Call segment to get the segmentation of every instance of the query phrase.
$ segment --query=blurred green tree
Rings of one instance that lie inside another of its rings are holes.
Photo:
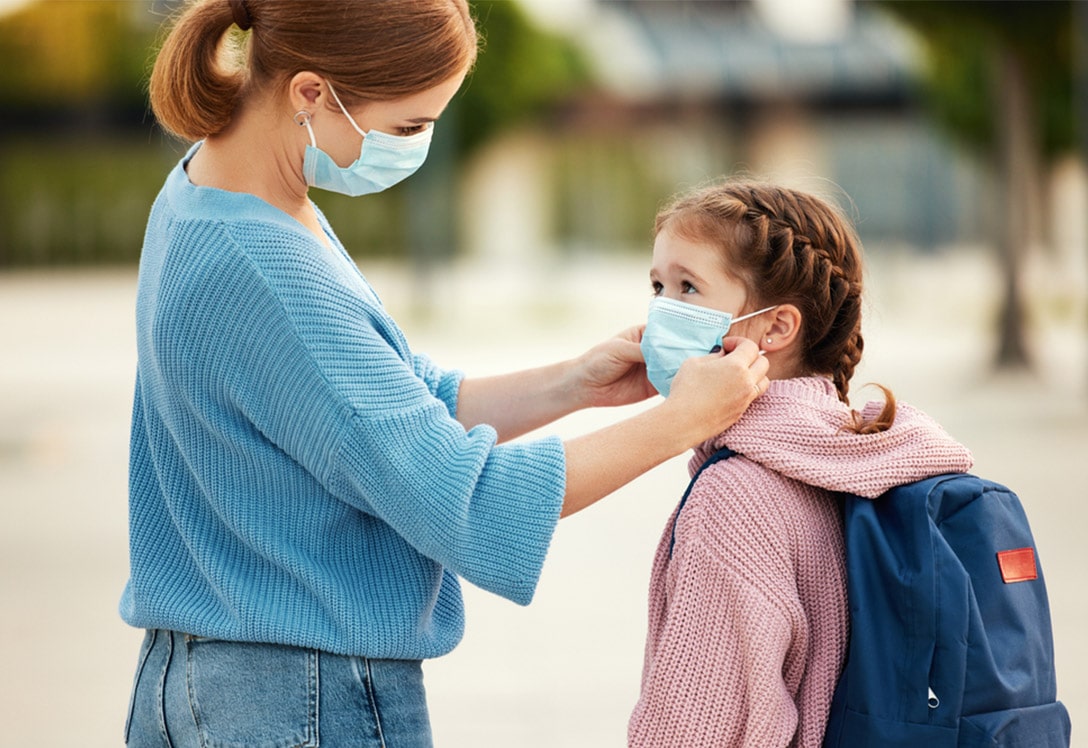
[[[578,50],[569,40],[535,26],[526,14],[520,3],[509,0],[470,0],[482,37],[481,50],[477,63],[457,101],[460,135],[460,150],[466,154],[502,130],[544,115],[558,103],[581,90],[590,78],[588,66]]]
[[[1003,301],[998,322],[999,341],[994,360],[997,368],[1026,368],[1032,364],[1025,336],[1025,303],[1021,284],[1024,255],[1040,231],[1042,207],[1046,199],[1043,174],[1052,159],[1079,147],[1074,92],[1076,26],[1073,0],[974,0],[965,3],[946,0],[881,0],[881,5],[917,31],[929,55],[924,87],[932,112],[950,135],[994,170],[1001,197],[996,243],[1000,255],[1004,286]]]

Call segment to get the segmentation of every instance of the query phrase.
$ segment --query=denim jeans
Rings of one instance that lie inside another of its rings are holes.
[[[431,748],[432,742],[420,662],[352,657],[279,645],[232,642],[202,638],[165,630],[151,630],[146,633],[139,657],[125,732],[126,745],[132,748],[332,748],[341,746],[395,748]]]

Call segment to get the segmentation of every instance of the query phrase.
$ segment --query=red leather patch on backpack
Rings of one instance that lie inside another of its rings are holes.
[[[1003,580],[1006,584],[1027,581],[1036,580],[1038,576],[1034,548],[1024,548],[997,552],[997,558]]]

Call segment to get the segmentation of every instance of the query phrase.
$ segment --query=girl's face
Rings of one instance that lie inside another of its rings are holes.
[[[657,235],[654,245],[650,279],[654,296],[661,296],[699,306],[711,308],[738,316],[747,312],[748,295],[743,283],[725,272],[719,249],[707,244],[692,241],[675,235],[667,227]]]
[[[735,318],[748,314],[755,314],[730,326],[728,334],[749,338],[758,344],[761,352],[767,355],[770,366],[768,378],[777,379],[807,375],[810,371],[803,365],[795,344],[801,332],[801,314],[795,305],[780,303],[763,310],[758,307],[768,305],[768,300],[750,296],[744,283],[726,271],[720,249],[710,244],[686,239],[676,235],[666,227],[655,239],[650,277],[654,295],[730,314]]]

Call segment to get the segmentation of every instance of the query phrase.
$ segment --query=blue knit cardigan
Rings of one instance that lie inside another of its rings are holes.
[[[562,442],[555,438],[498,445],[492,427],[463,428],[455,419],[461,372],[444,370],[410,350],[404,336],[321,216],[334,250],[324,246],[295,220],[254,196],[193,186],[183,167],[198,145],[173,169],[151,211],[141,258],[136,309],[138,365],[130,446],[130,577],[119,606],[124,620],[135,627],[169,629],[230,640],[281,643],[369,657],[420,659],[446,654],[460,641],[465,623],[458,577],[523,605],[531,601],[558,517],[566,482]]]

